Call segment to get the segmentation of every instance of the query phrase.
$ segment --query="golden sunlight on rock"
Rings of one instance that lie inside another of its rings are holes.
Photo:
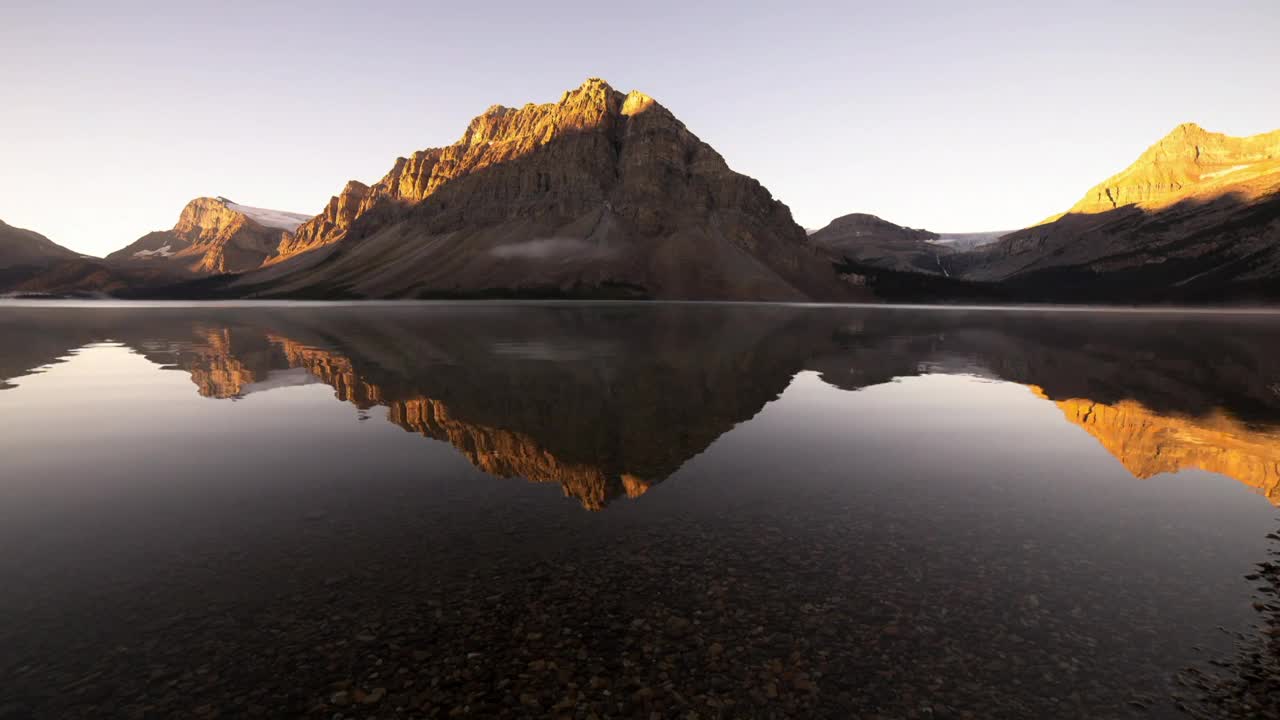
[[[1136,402],[1127,400],[1112,404],[1103,404],[1084,399],[1054,401],[1066,418],[1089,433],[1136,478],[1145,479],[1163,473],[1173,473],[1185,469],[1197,469],[1228,476],[1254,489],[1275,504],[1280,506],[1280,428],[1253,428],[1220,411],[1202,418],[1179,417],[1162,415]],[[1038,386],[1029,386],[1038,396],[1049,399]]]
[[[630,498],[636,498],[647,492],[652,484],[631,474],[624,474],[621,479],[627,496]]]
[[[1145,152],[1128,168],[1091,189],[1068,213],[1090,214],[1109,211],[1122,206],[1136,204],[1147,210],[1158,210],[1187,199],[1216,197],[1231,193],[1243,199],[1255,198],[1274,190],[1280,182],[1280,131],[1245,137],[1235,137],[1207,131],[1192,122],[1179,126]]]
[[[632,116],[646,111],[656,104],[653,98],[639,91],[633,90],[627,95],[620,112],[625,116]]]
[[[229,331],[225,329],[208,329],[202,334],[203,346],[192,347],[196,355],[190,364],[189,370],[201,396],[219,399],[225,399],[240,396],[243,387],[262,379],[231,351],[231,340]]]
[[[456,417],[446,403],[430,398],[389,399],[383,389],[360,378],[347,358],[337,353],[310,347],[278,335],[268,335],[268,340],[281,350],[290,368],[302,368],[333,388],[337,398],[363,408],[384,405],[388,410],[388,420],[403,429],[451,444],[479,469],[491,475],[507,478],[523,478],[532,482],[560,484],[565,496],[577,499],[585,509],[600,510],[619,495],[634,498],[643,494],[651,485],[633,475],[611,473],[591,465],[561,460],[525,433],[470,422]],[[210,362],[208,366],[218,368],[218,379],[224,384],[214,397],[231,397],[237,394],[241,386],[253,381],[252,376],[235,374],[242,366],[228,356],[221,362]],[[203,369],[198,383],[204,395],[206,384],[217,387],[209,378],[213,371]],[[226,348],[226,343],[215,345],[211,342],[210,347]]]
[[[534,482],[560,484],[566,497],[577,498],[586,509],[601,510],[613,498],[623,494],[624,481],[590,465],[562,461],[543,448],[532,438],[522,433],[470,423],[453,417],[448,406],[439,401],[428,398],[389,402],[388,420],[403,428],[431,438],[448,442],[463,454],[473,465],[491,475],[509,478],[519,477]],[[628,485],[624,494],[635,497]]]

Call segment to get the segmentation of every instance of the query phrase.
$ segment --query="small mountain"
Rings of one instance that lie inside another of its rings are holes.
[[[0,220],[0,269],[19,268],[42,268],[60,260],[79,258],[80,254],[57,244],[37,232],[11,226]]]
[[[257,268],[279,253],[282,245],[286,245],[294,230],[311,217],[304,215],[241,205],[222,197],[202,197],[193,200],[184,207],[175,226],[169,230],[148,233],[126,247],[107,256],[108,260],[124,265],[164,266],[198,274],[235,273]]]
[[[0,293],[12,293],[39,292],[45,281],[41,277],[55,270],[61,271],[65,266],[91,262],[97,259],[85,258],[78,253],[53,242],[46,237],[33,231],[14,227],[0,221]]]
[[[866,292],[838,278],[829,260],[812,249],[787,208],[756,181],[731,170],[722,157],[655,100],[640,92],[622,93],[593,77],[555,102],[514,108],[495,105],[471,121],[458,142],[399,158],[385,177],[371,186],[352,181],[317,215],[280,243],[278,257],[259,249],[267,267],[243,275],[225,290],[231,294],[264,296],[353,297],[531,296],[781,300],[840,299],[863,296]],[[160,249],[159,240],[130,251]]]
[[[943,275],[941,257],[952,252],[951,248],[936,243],[941,236],[931,231],[900,226],[871,214],[854,213],[835,219],[824,228],[810,233],[809,239],[812,244],[836,256],[850,260],[860,265],[889,270]]]
[[[1193,124],[1183,124],[1143,153],[1131,166],[1094,187],[1067,212],[1036,226],[1015,232],[976,252],[952,258],[951,268],[969,280],[993,281],[1062,300],[1202,301],[1280,297],[1280,130],[1244,138],[1209,132]]]

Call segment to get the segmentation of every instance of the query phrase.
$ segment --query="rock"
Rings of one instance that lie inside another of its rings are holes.
[[[685,635],[688,631],[691,625],[690,621],[682,617],[677,616],[673,616],[668,619],[666,624],[667,632],[672,635],[678,637]]]

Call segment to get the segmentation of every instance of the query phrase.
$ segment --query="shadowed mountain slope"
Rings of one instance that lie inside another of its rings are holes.
[[[870,214],[855,213],[837,218],[823,228],[812,233],[809,238],[814,245],[834,255],[865,265],[889,270],[938,274],[944,274],[940,258],[953,252],[952,248],[932,243],[941,237],[931,231],[900,226]]]
[[[56,261],[80,257],[80,254],[59,245],[40,234],[33,231],[14,227],[0,221],[0,270],[18,267],[46,267]]]

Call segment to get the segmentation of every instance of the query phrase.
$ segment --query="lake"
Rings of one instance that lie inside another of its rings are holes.
[[[0,645],[0,718],[819,717],[947,718],[1250,717],[1276,685],[1276,553],[1280,489],[1280,316],[1267,314],[701,304],[153,304],[0,303]]]

